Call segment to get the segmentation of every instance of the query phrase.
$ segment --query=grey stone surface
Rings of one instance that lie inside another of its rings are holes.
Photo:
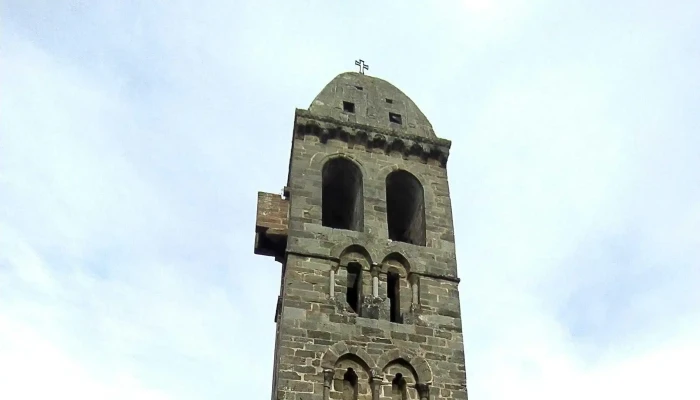
[[[395,130],[401,132],[424,137],[436,137],[432,126],[426,117],[411,99],[400,90],[390,83],[378,78],[353,72],[346,72],[335,77],[317,96],[309,107],[309,111],[318,116],[327,116],[368,126]],[[389,112],[400,116],[400,123],[390,121]],[[345,111],[343,102],[352,103],[353,112]]]
[[[345,374],[349,367],[357,375],[357,399],[393,399],[392,379],[401,373],[408,399],[467,399],[466,378],[451,204],[446,169],[449,142],[436,137],[428,121],[409,98],[387,82],[355,73],[338,75],[318,96],[308,111],[297,110],[287,191],[289,205],[286,250],[275,257],[283,263],[280,315],[276,320],[278,325],[272,399],[319,400],[347,398],[344,387]],[[335,157],[344,157],[357,164],[362,174],[363,223],[360,231],[322,227],[322,172],[325,162]],[[425,246],[388,240],[386,183],[388,174],[399,169],[407,171],[417,178],[423,189],[425,217]],[[360,265],[362,298],[359,315],[354,312],[346,300],[348,289],[348,265]],[[390,322],[389,272],[399,280],[393,291],[398,297],[399,322]],[[397,110],[403,113],[404,131],[378,120],[377,114]],[[354,101],[356,115],[351,125],[343,120],[342,101]],[[372,295],[372,274],[379,279],[378,297]],[[371,138],[383,134],[386,144],[378,146]],[[418,298],[414,298],[411,284],[416,284]]]

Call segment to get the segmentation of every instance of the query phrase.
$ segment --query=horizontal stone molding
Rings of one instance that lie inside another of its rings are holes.
[[[423,162],[430,160],[436,160],[442,167],[446,166],[449,156],[451,141],[439,138],[428,138],[392,130],[368,126],[352,122],[339,120],[326,116],[319,116],[302,109],[296,109],[294,133],[295,137],[302,138],[307,135],[317,136],[321,142],[325,143],[330,139],[338,139],[347,143],[360,144],[369,150],[374,149],[380,149],[387,153],[395,151],[400,152],[404,157],[417,156]]]
[[[302,251],[293,251],[287,250],[287,255],[292,255],[311,258],[331,261],[336,263],[340,263],[340,258],[336,256],[331,256],[317,253]],[[453,276],[440,274],[436,274],[423,271],[411,271],[411,273],[416,275],[434,279],[439,280],[443,280],[458,283],[460,282],[460,278]]]

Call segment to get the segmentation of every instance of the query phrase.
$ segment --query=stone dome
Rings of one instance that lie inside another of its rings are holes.
[[[371,127],[393,130],[400,133],[428,138],[436,138],[435,134],[431,124],[415,103],[411,99],[395,86],[381,79],[354,72],[346,72],[335,77],[315,98],[309,108],[309,112],[315,115],[364,125]]]

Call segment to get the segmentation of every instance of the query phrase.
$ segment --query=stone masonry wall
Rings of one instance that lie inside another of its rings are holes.
[[[369,149],[360,145],[348,144],[340,140],[332,139],[323,144],[316,136],[307,135],[294,140],[290,167],[289,184],[291,198],[288,251],[310,253],[321,256],[330,256],[331,243],[340,248],[352,243],[371,244],[367,251],[381,253],[385,250],[400,251],[412,260],[411,267],[417,272],[455,278],[457,273],[451,203],[446,169],[436,161],[422,162],[419,157],[404,157],[398,152],[388,154],[380,149]],[[321,170],[326,161],[335,156],[344,156],[356,162],[363,173],[364,209],[364,232],[334,230],[321,225]],[[386,176],[395,169],[403,169],[414,175],[423,185],[425,201],[426,231],[426,246],[416,246],[400,242],[389,242],[388,237],[385,184]],[[319,239],[326,241],[323,248]]]
[[[277,194],[259,192],[258,197],[256,219],[254,252],[257,254],[274,256],[278,259],[282,258],[286,247],[286,243],[288,227],[288,220],[289,204],[288,200]]]
[[[394,356],[387,358],[383,356],[392,352],[417,367],[414,360],[423,358],[429,366],[431,399],[467,399],[463,340],[460,319],[434,313],[438,308],[447,308],[458,314],[457,284],[453,282],[442,282],[428,278],[421,279],[421,315],[411,323],[392,323],[385,319],[374,319],[358,317],[344,306],[345,275],[338,274],[335,281],[338,292],[335,298],[329,297],[330,287],[329,274],[335,263],[329,260],[315,259],[293,255],[288,258],[285,276],[283,303],[280,323],[277,399],[322,399],[324,380],[324,359],[332,346],[342,343],[351,351],[367,352],[363,357],[366,367],[359,363],[356,369],[376,370],[382,380],[381,387],[391,386],[391,377],[385,373],[387,362],[394,361]],[[369,381],[363,384],[369,389]],[[370,399],[369,395],[359,398]]]
[[[342,372],[349,366],[358,371],[359,399],[372,399],[372,384],[380,399],[390,399],[391,375],[401,370],[409,383],[408,399],[424,398],[428,387],[430,399],[467,399],[466,379],[451,205],[446,169],[440,162],[332,139],[322,143],[316,135],[301,135],[294,138],[288,186],[290,195],[288,238],[278,330],[275,398],[289,400],[323,400],[325,391],[329,398],[341,398]],[[363,172],[364,232],[359,232],[321,227],[321,170],[326,160],[343,155],[357,163]],[[385,181],[388,174],[398,168],[411,173],[422,183],[425,197],[426,247],[388,240]],[[364,304],[360,318],[350,310],[345,300],[347,262],[358,262],[362,265]],[[401,272],[400,295],[404,323],[389,323],[386,275],[390,267]],[[372,297],[372,276],[378,276],[378,297]],[[418,299],[412,297],[411,286],[417,285]]]
[[[274,194],[262,192],[258,192],[258,197],[256,219],[256,229],[278,231],[286,234],[288,226],[288,201],[278,194]]]

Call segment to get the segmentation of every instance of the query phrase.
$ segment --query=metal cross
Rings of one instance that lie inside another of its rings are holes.
[[[359,59],[361,60],[356,60],[355,63],[356,66],[360,67],[359,72],[359,73],[364,74],[364,70],[368,70],[369,67],[363,60]]]

